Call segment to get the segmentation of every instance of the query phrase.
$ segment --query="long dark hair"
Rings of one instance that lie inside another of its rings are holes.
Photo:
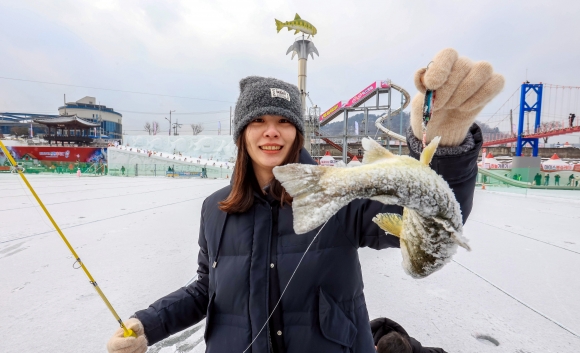
[[[219,203],[220,210],[229,213],[242,213],[250,209],[254,201],[254,191],[261,192],[261,188],[257,181],[253,168],[252,161],[247,151],[246,145],[245,128],[240,134],[236,142],[238,150],[236,162],[232,177],[233,183],[231,191],[228,197]],[[274,178],[269,185],[268,192],[272,197],[280,202],[281,206],[292,203],[292,198],[285,190],[279,181]],[[290,150],[282,164],[297,163],[299,159],[299,154],[304,142],[304,137],[298,130],[295,139],[290,148]]]

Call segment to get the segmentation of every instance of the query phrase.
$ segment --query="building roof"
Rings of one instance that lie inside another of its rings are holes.
[[[65,125],[78,126],[84,128],[100,127],[100,124],[92,123],[80,118],[74,114],[69,116],[60,116],[56,118],[40,119],[34,119],[34,122],[45,125],[49,126],[58,125]]]

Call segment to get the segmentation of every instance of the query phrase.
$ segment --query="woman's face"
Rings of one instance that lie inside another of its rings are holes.
[[[254,166],[255,171],[263,170],[267,170],[271,171],[273,167],[281,165],[287,156],[296,137],[297,130],[293,124],[287,119],[281,116],[275,115],[264,115],[253,120],[247,127],[245,132],[246,142],[246,148]]]

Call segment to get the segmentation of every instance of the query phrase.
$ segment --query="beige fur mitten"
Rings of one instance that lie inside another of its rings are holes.
[[[457,51],[451,48],[447,48],[438,53],[428,67],[418,70],[415,74],[415,85],[420,92],[414,97],[411,103],[411,125],[414,135],[422,141],[423,135],[422,125],[423,117],[423,109],[426,89],[435,90],[435,96],[432,116],[427,126],[426,143],[430,142],[435,136],[441,136],[440,146],[458,146],[463,142],[469,129],[474,122],[477,115],[503,88],[505,81],[502,75],[495,73],[490,63],[484,61],[474,62],[465,57],[459,57]]]
[[[142,324],[137,318],[132,318],[123,323],[127,328],[132,330],[138,337],[124,337],[124,331],[121,327],[116,331],[107,344],[107,349],[109,353],[145,353],[147,350],[147,340],[144,334],[144,329]]]

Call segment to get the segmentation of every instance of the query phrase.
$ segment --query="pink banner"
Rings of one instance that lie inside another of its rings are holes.
[[[351,107],[366,97],[372,92],[376,89],[378,83],[374,82],[373,83],[353,97],[348,101],[346,105],[347,107]]]
[[[382,88],[390,88],[390,83],[386,80],[382,80],[380,81],[376,81],[374,82],[345,103],[341,101],[336,104],[326,111],[320,115],[319,120],[321,122],[325,120],[330,116],[340,109],[346,107],[352,107],[375,91],[377,87]]]

